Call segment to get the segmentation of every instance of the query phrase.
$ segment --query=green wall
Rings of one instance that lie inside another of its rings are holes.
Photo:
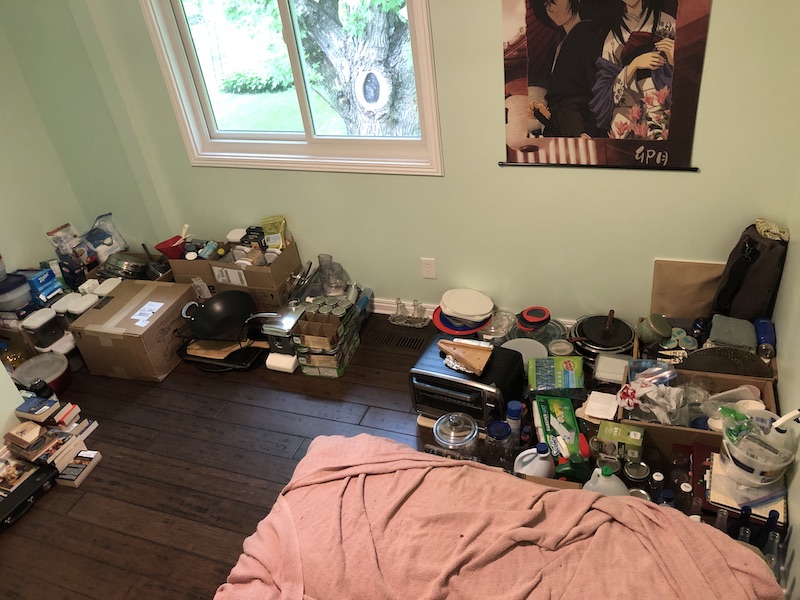
[[[11,254],[18,267],[28,247],[37,262],[48,249],[41,243],[27,247],[26,241],[67,219],[83,225],[108,210],[131,245],[153,244],[178,232],[186,221],[198,237],[216,237],[272,214],[285,214],[305,260],[323,251],[334,255],[358,281],[371,286],[379,299],[416,298],[433,305],[449,287],[469,287],[485,291],[500,307],[514,311],[538,303],[565,319],[614,310],[630,322],[649,310],[652,263],[656,257],[723,262],[742,229],[761,215],[800,231],[796,151],[800,124],[790,109],[800,88],[799,67],[790,58],[799,55],[800,5],[794,2],[731,0],[713,3],[694,145],[694,162],[700,173],[498,167],[504,156],[504,118],[501,3],[482,0],[434,0],[430,2],[446,175],[441,178],[191,167],[138,3],[94,0],[0,0],[0,62],[7,86],[0,93],[0,110],[20,116],[6,120],[0,148],[6,192],[2,205],[15,222],[0,221],[0,252]],[[791,250],[776,317],[780,349],[780,397],[784,411],[800,406],[800,384],[792,366],[800,360],[796,303],[800,258]],[[420,256],[436,257],[438,280],[421,279]],[[800,477],[792,486],[792,510],[800,510]]]

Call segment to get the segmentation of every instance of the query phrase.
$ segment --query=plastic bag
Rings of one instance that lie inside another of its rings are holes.
[[[106,213],[96,218],[92,227],[83,237],[88,244],[95,250],[99,263],[103,264],[111,254],[118,252],[123,252],[128,249],[128,245],[112,221],[112,213]]]

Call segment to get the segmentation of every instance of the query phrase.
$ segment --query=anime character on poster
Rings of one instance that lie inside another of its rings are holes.
[[[596,79],[596,63],[603,46],[603,33],[588,15],[585,1],[577,0],[530,0],[532,11],[539,21],[552,29],[562,32],[563,37],[550,58],[551,69],[547,81],[544,102],[534,96],[529,103],[529,116],[544,124],[544,137],[593,137],[597,135],[597,128],[589,104],[592,97],[592,89]]]
[[[605,40],[601,57],[597,61],[597,72],[591,104],[598,126],[613,139],[633,139],[664,140],[668,139],[671,111],[676,21],[674,17],[664,12],[664,0],[617,0],[610,14],[610,29]]]

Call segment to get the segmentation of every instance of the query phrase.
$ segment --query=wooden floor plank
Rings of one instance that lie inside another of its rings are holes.
[[[137,576],[129,570],[110,566],[96,560],[91,554],[84,555],[71,554],[67,556],[57,546],[59,539],[42,542],[29,539],[11,532],[5,532],[0,539],[0,553],[3,571],[9,574],[19,572],[36,574],[41,581],[41,587],[34,584],[34,590],[26,590],[25,599],[47,598],[43,591],[58,586],[70,593],[81,594],[97,600],[124,597],[127,593]],[[3,589],[14,590],[13,577],[12,581],[3,583]]]
[[[147,577],[155,581],[168,582],[182,589],[196,593],[206,593],[227,576],[228,568],[224,562],[210,560],[194,553],[182,553],[174,548],[110,529],[102,523],[94,524],[68,517],[47,522],[42,519],[22,519],[15,525],[13,533],[41,544],[52,544],[57,539],[62,561],[71,562],[73,557],[79,557]],[[180,558],[180,568],[176,568],[178,558]]]
[[[251,505],[271,507],[284,485],[248,474],[243,475],[230,470],[180,459],[163,454],[158,454],[102,442],[92,444],[92,448],[99,450],[103,457],[98,469],[108,468],[124,473],[178,486],[187,493],[201,492],[205,493],[212,492],[217,497],[240,501]]]
[[[318,435],[381,435],[421,449],[431,432],[416,427],[407,374],[435,329],[414,330],[390,325],[385,317],[373,314],[367,321],[360,346],[343,377],[331,379],[276,372],[260,367],[248,372],[210,373],[182,362],[162,383],[93,376],[85,369],[73,374],[73,387],[60,394],[62,400],[77,403],[85,416],[97,418],[100,427],[87,439],[88,447],[102,451],[103,459],[78,490],[55,485],[9,530],[0,532],[0,571],[14,573],[12,578],[0,576],[0,598],[27,600],[191,599],[211,598],[238,558],[243,542],[267,513]]]
[[[177,551],[208,558],[213,561],[228,562],[237,558],[241,551],[242,538],[240,534],[207,524],[198,523],[189,519],[173,516],[156,510],[139,507],[126,501],[86,493],[69,513],[70,517],[90,524],[101,525],[111,530],[171,548]]]
[[[313,438],[319,435],[341,435],[350,437],[363,433],[387,437],[407,444],[415,448],[418,442],[411,434],[380,429],[360,425],[356,425],[307,416],[300,417],[286,413],[244,405],[232,403],[225,406],[218,416],[219,420],[241,424],[246,423],[262,429],[287,432],[293,435],[309,437]]]
[[[157,510],[167,515],[175,516],[245,534],[250,534],[269,509],[270,505],[264,504],[257,506],[196,491],[190,494],[183,489],[167,483],[159,482],[106,468],[97,470],[81,486],[81,491],[111,498],[122,497],[132,504],[140,507]]]
[[[302,443],[302,436],[286,435],[277,430],[272,430],[274,435],[264,435],[262,431],[245,423],[233,424],[215,419],[209,419],[146,406],[136,406],[119,400],[86,394],[81,397],[81,407],[102,421],[114,421],[128,425],[134,425],[183,436],[190,438],[222,443],[246,449],[254,450],[280,456],[291,457]]]
[[[161,432],[148,449],[151,453],[189,462],[226,470],[260,479],[264,479],[278,483],[287,483],[299,461],[225,445],[210,443]],[[207,481],[207,487],[215,486],[216,480]]]

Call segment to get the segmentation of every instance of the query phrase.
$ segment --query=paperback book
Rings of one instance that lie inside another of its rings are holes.
[[[37,470],[36,466],[30,463],[16,459],[5,446],[0,449],[0,498],[7,496],[31,475]]]
[[[44,429],[39,424],[34,421],[23,421],[7,432],[4,436],[5,441],[12,443],[20,447],[27,447],[31,444],[43,433]]]
[[[24,402],[15,409],[15,415],[19,418],[25,420],[30,420],[42,423],[48,419],[60,409],[60,404],[57,399],[47,398],[41,398],[37,396],[30,396],[24,400]]]
[[[102,456],[99,451],[87,450],[82,450],[76,454],[71,461],[60,474],[56,480],[57,483],[68,487],[78,487],[101,460]]]

